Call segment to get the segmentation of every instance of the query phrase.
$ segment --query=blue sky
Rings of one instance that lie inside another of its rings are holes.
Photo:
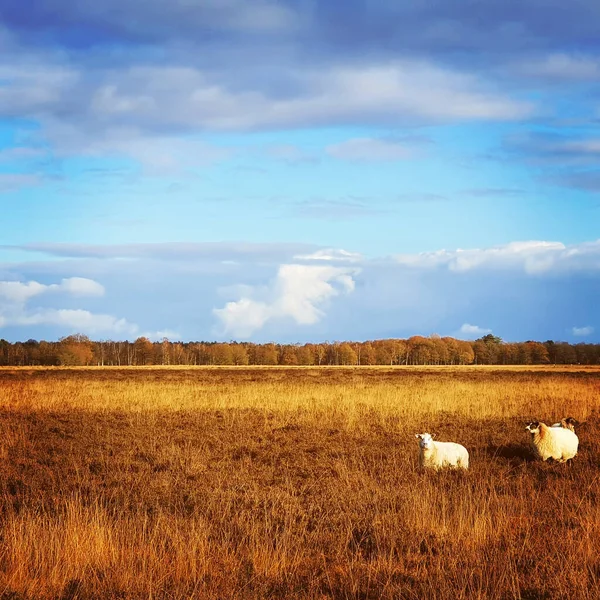
[[[352,0],[340,2],[257,0],[104,0],[4,0],[0,5],[0,200],[2,207],[0,249],[0,336],[9,339],[55,339],[77,331],[98,338],[241,339],[290,342],[438,334],[472,338],[491,331],[507,340],[546,339],[600,342],[597,302],[600,290],[600,91],[599,4],[593,0],[565,4],[554,0],[422,1]]]

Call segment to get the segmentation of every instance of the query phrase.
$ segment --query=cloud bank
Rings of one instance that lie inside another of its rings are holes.
[[[279,244],[221,244],[94,246],[33,244],[26,247],[34,258],[43,250],[45,260],[0,264],[0,271],[11,276],[0,284],[2,335],[8,339],[26,339],[32,336],[54,338],[78,331],[119,338],[178,332],[183,340],[219,340],[242,339],[285,342],[403,337],[435,333],[473,339],[491,332],[509,341],[538,340],[596,341],[600,325],[595,299],[600,296],[600,242],[569,245],[559,242],[527,241],[480,249],[450,250],[372,258],[343,248]]]
[[[530,274],[563,271],[571,269],[600,270],[600,240],[593,242],[566,247],[562,242],[531,241],[523,242],[513,242],[503,246],[483,249],[460,249],[449,251],[445,250],[407,255],[397,255],[395,258],[398,263],[412,268],[427,269],[445,268],[457,272],[464,272],[475,269],[521,269]]]
[[[0,327],[17,327],[30,328],[45,325],[50,325],[69,333],[77,332],[91,334],[134,335],[138,329],[137,325],[129,323],[124,319],[105,314],[97,314],[81,309],[59,309],[44,307],[29,307],[28,304],[31,299],[56,294],[70,296],[75,299],[89,297],[102,297],[105,293],[105,288],[99,283],[91,279],[80,277],[65,278],[59,283],[43,284],[36,281],[0,281]]]

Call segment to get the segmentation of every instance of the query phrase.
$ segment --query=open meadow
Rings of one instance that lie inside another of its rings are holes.
[[[143,368],[0,369],[0,599],[94,598],[309,599],[590,599],[600,597],[600,368],[502,368],[498,367],[382,368]],[[580,451],[572,465],[533,462],[525,422],[536,419],[550,424],[567,415],[579,420]],[[472,468],[467,472],[422,473],[418,468],[418,446],[413,434],[427,431],[468,447]]]

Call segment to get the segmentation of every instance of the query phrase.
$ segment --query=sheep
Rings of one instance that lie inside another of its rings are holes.
[[[424,468],[430,468],[437,470],[446,467],[468,469],[469,463],[469,454],[465,447],[457,443],[433,441],[433,436],[428,433],[414,435],[419,441],[420,452],[419,459],[420,466]]]
[[[551,458],[559,462],[565,462],[572,459],[577,454],[578,448],[578,436],[568,427],[548,427],[546,424],[536,421],[530,423],[526,426],[526,430],[532,434],[532,441],[535,454],[543,461],[545,461]]]
[[[556,423],[553,424],[552,427],[559,427],[568,429],[574,432],[575,432],[575,426],[580,424],[578,423],[580,422],[576,421],[573,417],[569,417],[565,418],[563,418],[560,422]]]

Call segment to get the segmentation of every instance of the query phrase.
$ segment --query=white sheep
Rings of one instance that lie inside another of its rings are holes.
[[[433,440],[433,436],[428,433],[414,435],[419,441],[420,452],[419,459],[420,466],[424,468],[430,468],[437,470],[446,467],[468,469],[469,463],[469,454],[465,447],[457,443],[451,442],[441,442]]]
[[[551,458],[559,462],[565,462],[572,459],[577,453],[578,449],[578,438],[574,431],[567,427],[549,427],[543,423],[535,421],[530,423],[526,426],[526,430],[532,434],[532,441],[534,450],[538,458],[545,461]]]
[[[560,427],[568,429],[574,432],[575,432],[575,426],[579,424],[573,417],[568,417],[567,418],[563,418],[560,422],[556,423],[553,424],[552,427]]]

